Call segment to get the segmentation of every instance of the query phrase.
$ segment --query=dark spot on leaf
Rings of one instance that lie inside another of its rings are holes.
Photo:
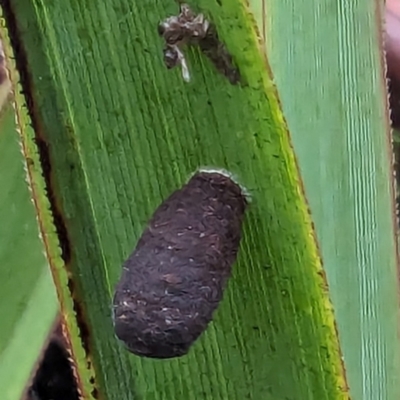
[[[40,161],[46,186],[47,196],[50,203],[50,206],[61,249],[61,256],[65,263],[69,263],[71,259],[71,247],[63,215],[57,204],[56,197],[52,188],[51,177],[52,167],[49,150],[49,147],[45,140],[37,136],[35,140],[38,149]]]
[[[217,70],[221,73],[226,76],[231,84],[239,84],[241,77],[238,68],[234,65],[232,57],[225,46],[220,40],[218,36],[216,28],[214,25],[210,24],[210,26],[205,37],[201,40],[198,43],[201,50],[213,63]]]
[[[85,351],[86,355],[89,355],[90,353],[89,343],[90,333],[86,320],[84,313],[83,308],[80,302],[77,298],[78,296],[76,292],[75,284],[72,278],[68,278],[68,286],[73,302],[73,309],[76,314],[76,318],[80,331],[82,344]]]
[[[32,167],[34,166],[34,162],[32,158],[28,157],[27,156],[26,161],[28,167]]]

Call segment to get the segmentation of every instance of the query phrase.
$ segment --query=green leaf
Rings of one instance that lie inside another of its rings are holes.
[[[0,381],[2,398],[6,400],[19,400],[26,386],[58,312],[58,304],[48,265],[43,253],[43,245],[40,239],[34,209],[26,182],[26,173],[15,122],[15,114],[11,104],[5,104],[0,120],[0,239]]]
[[[399,290],[398,267],[399,263],[396,243],[397,221],[395,210],[392,166],[393,158],[387,103],[388,98],[384,66],[382,14],[384,3],[362,0],[330,2],[324,1],[311,6],[309,1],[266,1],[267,41],[268,53],[297,156],[319,241],[334,307],[351,396],[353,400],[400,399],[400,355],[398,297]],[[262,20],[261,4],[253,0],[252,5]]]
[[[285,125],[263,55],[260,51],[252,16],[247,12],[246,5],[236,0],[220,3],[208,0],[196,3],[216,25],[221,38],[233,55],[245,83],[233,86],[197,48],[186,51],[193,81],[184,83],[179,70],[166,70],[162,60],[162,42],[156,33],[159,20],[177,12],[177,4],[149,0],[138,3],[119,0],[84,4],[76,0],[57,2],[13,0],[6,2],[5,13],[17,51],[16,58],[29,106],[36,137],[23,129],[24,140],[28,149],[40,142],[42,164],[53,209],[58,211],[57,228],[70,281],[58,279],[57,286],[63,309],[70,313],[68,294],[73,298],[87,359],[93,360],[96,374],[93,380],[106,399],[231,399],[260,398],[347,399],[334,321],[310,220]],[[179,187],[201,165],[231,170],[249,191],[253,200],[246,219],[240,255],[223,301],[212,323],[187,357],[162,361],[143,359],[128,354],[112,333],[111,296],[124,260],[132,250],[152,211],[171,191]],[[85,374],[87,365],[83,359],[77,359],[78,374]],[[43,196],[44,187],[34,185],[37,174],[32,176],[35,196]],[[52,268],[55,279],[65,275],[65,268]],[[86,398],[98,395],[82,390]],[[39,218],[43,218],[44,209],[38,206]],[[41,224],[45,234],[50,225]],[[80,345],[76,339],[71,348]]]
[[[84,341],[86,332],[84,325],[78,327],[79,320],[83,320],[81,305],[75,297],[75,285],[71,277],[71,273],[62,256],[69,252],[67,233],[63,229],[62,216],[59,211],[58,206],[51,191],[50,185],[46,187],[46,178],[49,179],[51,174],[51,167],[46,156],[46,144],[40,136],[35,136],[31,120],[28,114],[28,108],[20,84],[20,74],[16,71],[14,61],[15,57],[10,45],[10,39],[7,32],[4,28],[1,36],[7,58],[7,65],[14,88],[14,93],[16,105],[16,111],[17,125],[21,135],[21,143],[22,152],[26,162],[28,186],[31,190],[32,198],[35,207],[47,259],[56,288],[62,314],[61,319],[64,337],[73,362],[80,365],[79,374],[76,375],[78,385],[83,396],[87,397],[91,393],[95,393],[92,360],[86,350]],[[2,19],[2,27],[7,25]],[[12,21],[9,28],[12,32]],[[39,128],[36,133],[40,132]]]

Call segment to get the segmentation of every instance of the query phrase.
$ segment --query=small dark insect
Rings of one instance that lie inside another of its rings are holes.
[[[182,69],[182,75],[185,81],[190,81],[190,76],[185,57],[181,49],[185,45],[198,45],[204,54],[208,56],[220,72],[227,76],[232,84],[238,83],[240,78],[237,68],[233,65],[232,58],[218,37],[215,27],[201,14],[196,15],[187,4],[181,4],[180,13],[178,16],[173,16],[169,17],[160,23],[158,27],[158,32],[164,39],[166,45],[164,49],[164,61],[168,69],[180,65]]]
[[[121,278],[116,287],[113,304],[115,334],[127,346],[128,350],[136,355],[162,359],[183,356],[206,328],[223,297],[223,293],[238,251],[241,235],[241,226],[247,204],[246,198],[240,187],[228,176],[215,172],[197,172],[182,189],[176,191],[158,207],[141,237],[133,253],[124,264]]]

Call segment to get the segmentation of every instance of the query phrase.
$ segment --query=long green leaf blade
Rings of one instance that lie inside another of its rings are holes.
[[[43,254],[43,245],[39,237],[39,232],[34,209],[26,182],[26,173],[15,122],[15,113],[10,101],[4,106],[0,120],[0,267],[0,386],[3,400],[19,400],[24,392],[58,311],[58,305],[54,287],[46,259]]]
[[[52,272],[53,282],[56,286],[59,303],[48,298],[48,302],[41,306],[39,300],[31,299],[28,307],[37,312],[38,307],[43,307],[43,315],[29,315],[31,321],[36,318],[35,324],[40,324],[42,317],[45,326],[48,316],[46,312],[51,305],[60,307],[62,312],[61,321],[65,338],[73,361],[80,364],[80,371],[76,376],[81,394],[86,398],[95,393],[92,360],[85,350],[84,338],[85,332],[84,328],[78,329],[78,319],[82,319],[80,305],[74,297],[74,284],[62,256],[68,253],[68,244],[63,240],[65,233],[60,226],[57,204],[52,203],[49,198],[53,200],[52,193],[46,185],[44,175],[48,175],[50,166],[45,157],[45,147],[39,137],[35,137],[31,119],[28,114],[28,108],[20,84],[20,77],[15,68],[14,54],[10,46],[10,39],[7,32],[4,28],[1,36],[7,58],[7,65],[14,87],[14,93],[16,108],[13,114],[13,135],[17,129],[20,136],[20,162],[24,161],[26,165],[26,171],[25,176],[32,195],[31,200],[35,206],[44,246],[40,246],[40,251],[45,250],[47,261]],[[33,291],[41,301],[46,296],[46,292],[42,292],[45,282],[45,278],[50,279],[47,264],[37,286],[40,288]],[[13,155],[5,147],[4,170],[8,172],[3,175],[7,180],[10,172],[6,167],[9,157]],[[7,368],[8,360],[4,364],[6,371],[3,381],[13,384],[8,378],[11,370]],[[32,274],[37,266],[29,271],[30,273],[26,278],[25,284],[33,284]],[[13,184],[28,191],[26,185],[20,178]],[[31,333],[25,330],[29,323],[24,321],[23,333],[19,334],[19,339]],[[20,258],[25,252],[14,252],[14,257]],[[4,242],[6,248],[8,240],[13,240],[13,231],[12,235]],[[5,19],[1,19],[2,27],[6,26]],[[3,210],[9,219],[8,209],[4,208]],[[12,356],[13,352],[7,348],[7,354]],[[15,250],[11,245],[6,252]],[[17,194],[9,193],[11,199]],[[55,291],[53,285],[51,287],[53,296]],[[18,340],[13,339],[12,343],[18,343]],[[17,280],[22,277],[15,274]],[[6,268],[14,266],[6,264]],[[7,230],[7,223],[3,228]],[[39,332],[36,339],[40,339]],[[22,351],[20,346],[17,351]],[[31,209],[32,215],[35,209]],[[24,273],[24,269],[19,272]],[[25,364],[26,369],[29,364]]]
[[[176,4],[147,1],[138,4],[121,0],[110,3],[83,3],[75,0],[53,3],[39,1],[15,0],[7,2],[7,20],[14,23],[13,36],[20,49],[16,56],[23,77],[38,141],[48,152],[51,171],[47,184],[60,209],[67,236],[62,239],[72,252],[63,254],[75,285],[73,294],[88,322],[85,344],[94,359],[98,386],[108,399],[199,399],[290,398],[347,399],[333,319],[306,205],[303,198],[291,147],[263,56],[259,49],[252,19],[243,3],[232,0],[221,5],[211,1],[197,2],[217,25],[221,37],[232,52],[246,82],[243,87],[231,85],[197,49],[187,51],[193,81],[189,84],[183,83],[179,70],[167,71],[162,62],[162,43],[156,32],[159,19],[178,12]],[[149,216],[162,199],[179,186],[199,166],[223,167],[233,171],[252,194],[253,201],[247,217],[241,253],[223,303],[212,325],[186,358],[166,361],[142,360],[127,353],[113,336],[110,306],[113,288],[119,276],[122,262],[131,251]],[[87,367],[78,362],[78,371]],[[48,158],[42,152],[42,163]],[[59,288],[60,296],[67,294]]]
[[[392,164],[393,157],[387,103],[387,91],[383,58],[383,39],[382,2],[362,0],[330,2],[316,2],[283,0],[279,2],[266,0],[265,10],[267,48],[285,114],[291,133],[320,245],[334,306],[351,395],[353,400],[397,400],[400,396],[399,290],[398,260],[396,239],[397,219],[395,215]],[[252,1],[252,7],[258,15],[258,21],[262,20],[262,2]]]

